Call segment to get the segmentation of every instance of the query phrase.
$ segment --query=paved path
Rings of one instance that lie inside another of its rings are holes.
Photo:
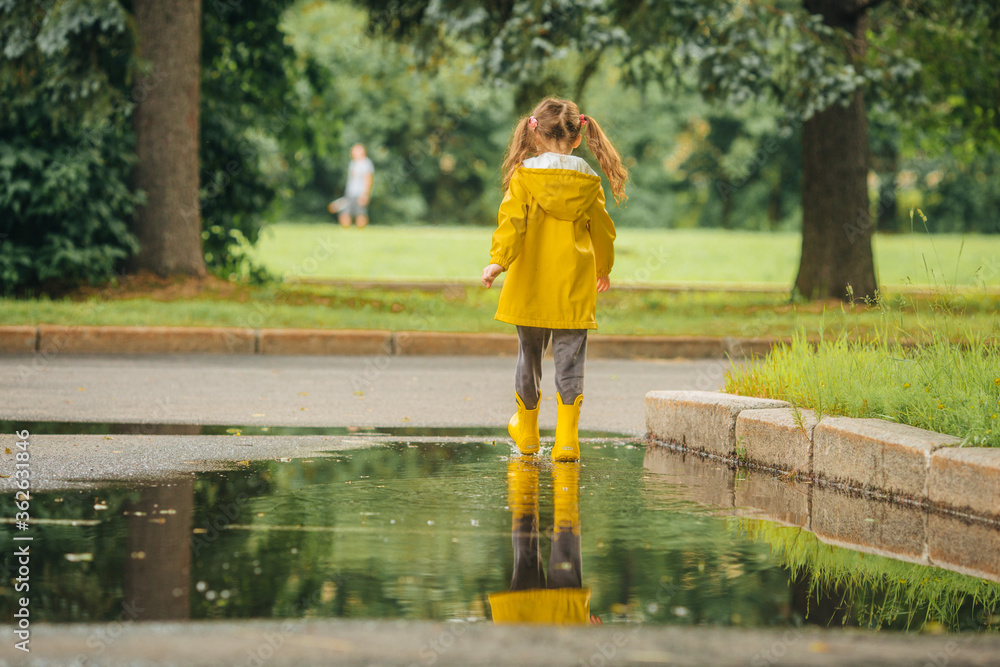
[[[196,623],[126,622],[104,625],[33,625],[30,657],[13,648],[13,638],[0,645],[0,664],[70,665],[75,664],[125,665],[136,667],[155,665],[335,665],[352,666],[373,665],[448,666],[497,665],[589,666],[634,665],[739,666],[790,665],[829,666],[836,665],[920,666],[996,665],[1000,649],[1000,638],[994,635],[933,636],[818,629],[742,629],[689,627],[656,627],[632,625],[589,627],[495,626],[485,623],[467,624],[420,622],[339,620],[283,621],[215,621]]]
[[[186,355],[117,357],[64,355],[51,358],[0,355],[0,419],[10,420],[295,426],[505,426],[513,408],[513,358],[488,357],[291,357]],[[682,361],[590,360],[588,364],[581,429],[609,431],[639,435],[645,432],[643,409],[645,392],[658,389],[719,389],[728,362],[720,360]],[[543,363],[543,406],[540,421],[543,428],[555,427],[555,394],[551,359]]]

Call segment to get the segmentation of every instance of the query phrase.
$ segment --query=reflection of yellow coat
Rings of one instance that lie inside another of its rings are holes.
[[[491,261],[507,269],[495,319],[513,324],[558,329],[596,329],[596,278],[608,276],[614,263],[613,243],[616,235],[613,222],[607,212],[600,178],[580,157],[547,153],[525,161],[512,177],[498,214],[498,227],[492,237]]]
[[[513,623],[529,623],[567,625],[574,624],[588,624],[590,617],[590,606],[591,588],[560,588],[558,589],[531,589],[493,593],[489,595],[494,624]]]

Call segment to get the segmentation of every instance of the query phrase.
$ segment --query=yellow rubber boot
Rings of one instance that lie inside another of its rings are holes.
[[[508,431],[521,454],[533,454],[539,451],[540,445],[538,420],[541,398],[539,394],[539,405],[533,410],[526,409],[520,396],[515,393],[518,408],[516,414],[509,419]]]
[[[557,392],[557,420],[555,440],[551,454],[552,461],[578,461],[580,457],[578,430],[580,413],[583,397],[581,393],[571,404],[567,405],[563,403],[561,396]]]

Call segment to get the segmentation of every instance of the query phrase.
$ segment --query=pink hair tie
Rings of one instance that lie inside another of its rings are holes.
[[[536,127],[538,122],[535,116],[531,115],[528,122],[530,128],[534,128]]]
[[[581,127],[587,123],[587,119],[584,114],[580,114],[580,123]]]

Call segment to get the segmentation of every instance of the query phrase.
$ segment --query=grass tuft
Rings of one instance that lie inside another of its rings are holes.
[[[1000,347],[996,344],[997,316],[973,328],[946,300],[939,309],[927,311],[903,325],[903,309],[879,299],[873,305],[882,313],[876,326],[854,328],[831,337],[809,339],[801,329],[787,345],[778,345],[768,357],[731,368],[726,375],[724,390],[734,394],[781,399],[824,415],[879,418],[956,436],[963,439],[963,445],[1000,447]]]

